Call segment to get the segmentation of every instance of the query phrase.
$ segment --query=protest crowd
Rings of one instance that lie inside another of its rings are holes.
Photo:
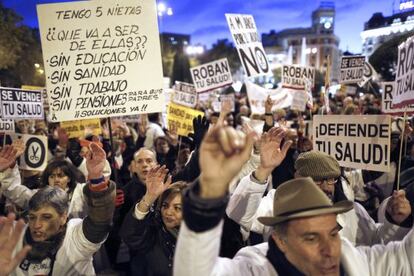
[[[55,95],[51,92],[55,82],[47,82],[48,103],[37,89],[0,88],[2,110],[0,144],[0,275],[140,275],[144,276],[271,275],[373,275],[414,275],[414,119],[413,115],[414,91],[400,89],[409,70],[397,73],[398,80],[386,109],[381,94],[368,92],[347,94],[346,89],[330,93],[329,64],[324,85],[321,90],[314,85],[313,69],[303,69],[304,75],[284,78],[270,90],[246,78],[241,90],[233,88],[228,61],[224,58],[192,69],[194,84],[178,81],[170,88],[153,89],[151,93],[122,94],[122,83],[92,89],[71,79],[73,91],[80,87],[78,97],[88,95],[91,104],[97,103],[96,93],[113,93],[113,105],[101,106],[104,100],[85,113],[85,100],[74,106],[68,102],[66,111],[63,99],[71,93]],[[249,66],[243,63],[247,77],[261,76],[269,68]],[[237,15],[226,14],[232,35],[241,31],[236,29]],[[362,71],[366,60],[360,57],[346,57],[348,64],[358,64]],[[200,84],[215,75],[220,80],[209,88]],[[246,15],[243,19],[250,32],[254,24],[253,17]],[[52,41],[54,34],[48,33],[48,42],[42,39],[44,54],[48,55],[46,44]],[[142,11],[134,8],[128,16],[138,16]],[[12,107],[26,107],[21,113],[13,111]],[[294,65],[281,72],[297,72]],[[83,5],[97,5],[96,1],[86,1]],[[137,61],[139,55],[121,64]],[[132,69],[124,66],[119,75]],[[347,84],[363,81],[362,76]],[[391,102],[400,110],[392,112]],[[200,96],[214,91],[214,96]],[[125,86],[134,85],[132,79]]]

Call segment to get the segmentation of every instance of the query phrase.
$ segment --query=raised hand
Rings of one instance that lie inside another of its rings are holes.
[[[202,116],[200,115],[193,119],[193,127],[194,133],[191,133],[190,132],[189,137],[193,139],[195,146],[198,147],[201,143],[202,140],[209,128],[210,123],[208,121],[205,116]]]
[[[265,113],[270,113],[272,112],[273,102],[273,101],[270,96],[268,96],[265,102]]]
[[[221,109],[217,124],[225,124],[225,120],[227,116],[231,111],[232,107],[232,103],[229,101],[225,101],[221,102]]]
[[[18,242],[25,227],[24,222],[20,220],[13,226],[15,218],[15,214],[9,214],[7,218],[5,217],[0,217],[0,276],[6,276],[10,274],[23,260],[28,253],[30,251],[31,247],[27,245],[21,250],[13,257],[12,256],[15,247]]]
[[[106,154],[104,150],[95,143],[92,142],[89,146],[89,151],[87,155],[86,156],[86,165],[88,173],[88,178],[91,179],[97,179],[103,176],[103,170],[105,166]]]
[[[288,149],[292,145],[292,141],[286,141],[281,148],[281,143],[286,134],[283,128],[277,127],[273,127],[267,132],[263,133],[260,142],[260,164],[258,168],[255,172],[256,178],[261,181],[265,181],[267,178],[276,167],[280,165],[286,156]]]
[[[167,130],[166,135],[168,139],[170,144],[174,146],[174,147],[178,145],[178,139],[177,128],[176,124],[171,124],[168,131]]]
[[[24,143],[23,139],[17,139],[12,142],[13,149],[14,148],[16,151],[16,159],[22,155],[25,151],[26,147],[25,142]]]
[[[201,193],[201,197],[206,198],[219,198],[226,194],[230,180],[237,174],[245,163],[250,157],[251,152],[256,135],[255,132],[251,132],[246,135],[242,132],[238,131],[231,127],[224,126],[223,124],[217,123],[205,136],[200,148],[200,158],[199,158],[201,173],[200,177]]]
[[[13,165],[16,160],[17,156],[17,151],[14,147],[10,145],[7,145],[3,147],[0,152],[0,172],[2,172],[4,171],[12,165]]]
[[[147,175],[146,180],[146,186],[147,190],[144,197],[146,202],[150,205],[168,188],[172,181],[170,174],[166,179],[167,173],[168,175],[168,170],[165,165],[161,166],[158,165],[152,168],[151,168]]]
[[[138,133],[140,137],[145,137],[148,127],[148,118],[147,114],[142,114],[141,113],[140,118],[138,125]]]
[[[394,222],[398,224],[398,225],[405,221],[411,214],[412,213],[411,206],[409,202],[406,197],[405,192],[404,190],[400,190],[398,191],[394,191],[390,199],[387,204],[387,208],[386,210],[389,215],[390,215]]]

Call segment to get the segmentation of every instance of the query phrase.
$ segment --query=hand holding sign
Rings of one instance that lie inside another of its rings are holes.
[[[391,217],[395,223],[399,225],[403,222],[410,216],[412,211],[410,203],[407,199],[404,190],[400,190],[398,191],[394,191],[392,196],[388,202],[387,207],[387,212]]]
[[[86,157],[86,165],[89,179],[97,179],[103,176],[103,170],[105,166],[106,154],[104,150],[95,143],[91,143],[89,147],[89,151]]]
[[[17,151],[14,147],[10,145],[7,145],[3,147],[0,152],[0,172],[3,172],[11,166],[14,165],[12,164],[16,161],[17,155],[16,157]]]

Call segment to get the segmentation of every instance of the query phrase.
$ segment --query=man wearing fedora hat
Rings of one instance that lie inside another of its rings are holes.
[[[336,215],[353,209],[353,203],[349,201],[333,203],[317,186],[311,178],[299,178],[284,183],[275,192],[273,208],[275,212],[270,216],[258,218],[261,222],[274,228],[274,232],[268,242],[243,248],[231,259],[218,257],[222,227],[222,219],[228,202],[227,193],[229,183],[249,157],[255,137],[251,133],[246,136],[232,128],[216,125],[206,135],[200,148],[200,178],[183,194],[183,215],[184,221],[181,226],[174,259],[174,275],[184,276],[190,275],[327,275],[412,275],[414,268],[412,257],[414,253],[414,232],[410,231],[402,242],[397,242],[371,247],[362,247],[356,248],[349,242],[338,235],[340,227],[336,220]]]
[[[409,201],[406,199],[404,191],[399,191],[394,193],[387,202],[386,210],[386,219],[381,223],[375,223],[363,206],[358,203],[354,202],[354,209],[338,215],[338,223],[343,227],[340,232],[341,236],[347,238],[353,245],[366,245],[370,246],[375,244],[382,243],[386,244],[390,241],[401,240],[410,231],[412,224],[411,207]],[[230,200],[227,210],[228,216],[241,225],[246,232],[253,231],[262,235],[266,241],[273,231],[272,227],[264,225],[256,217],[263,216],[268,216],[273,214],[273,205],[275,190],[273,189],[264,197],[262,197],[268,185],[261,185],[252,181],[248,182],[245,180],[239,184]],[[341,174],[340,167],[337,161],[332,157],[324,153],[315,151],[311,151],[300,154],[295,163],[296,177],[311,177],[317,185],[334,203],[347,199],[342,191],[340,181],[337,181]],[[249,209],[239,207],[243,206],[249,206]],[[250,210],[256,210],[252,213]]]

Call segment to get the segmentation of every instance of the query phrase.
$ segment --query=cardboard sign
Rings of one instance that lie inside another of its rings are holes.
[[[291,108],[293,110],[301,111],[302,112],[306,110],[306,105],[308,101],[308,94],[304,91],[300,91],[293,91],[292,94],[293,94]]]
[[[89,135],[93,135],[97,136],[101,134],[102,132],[101,124],[99,119],[88,119],[86,120],[68,121],[62,122],[60,123],[60,127],[66,130],[66,132],[69,136],[69,138],[83,138]]]
[[[196,106],[197,102],[197,93],[195,89],[194,85],[188,83],[176,81],[174,88],[173,98],[171,99],[174,103],[192,108]]]
[[[365,57],[363,56],[344,56],[341,60],[340,74],[340,78],[339,82],[342,84],[357,83],[363,80],[364,72],[365,61]]]
[[[195,88],[198,93],[208,91],[228,85],[232,84],[233,81],[229,64],[227,58],[223,58],[218,60],[195,67],[190,69],[193,81]]]
[[[47,136],[29,135],[26,134],[22,135],[15,135],[17,134],[9,136],[14,140],[17,139],[22,139],[26,146],[25,152],[21,155],[19,163],[19,168],[24,170],[39,171],[44,171],[47,165],[47,159],[48,149]]]
[[[49,107],[47,96],[47,91],[45,87],[37,86],[26,85],[22,85],[21,88],[21,89],[26,90],[33,90],[40,91],[42,92],[42,96],[43,104],[44,109],[48,109]]]
[[[173,126],[177,128],[177,134],[183,136],[188,136],[188,134],[194,132],[193,127],[193,119],[199,115],[204,116],[204,113],[193,109],[174,104],[173,102],[168,105],[167,114],[168,128],[169,130]]]
[[[400,108],[394,108],[393,103],[392,105],[393,95],[395,92],[395,83],[393,82],[383,82],[382,85],[383,92],[382,97],[382,102],[381,109],[383,113],[396,114],[394,115],[403,114],[405,110],[409,113],[414,113],[414,104],[408,105],[408,107]]]
[[[296,65],[282,65],[282,87],[287,88],[301,90],[306,90],[307,85],[310,85],[310,90],[314,86],[315,72],[315,68],[298,66]],[[308,79],[311,83],[306,83]]]
[[[365,116],[359,115],[317,115],[313,117],[313,149],[319,151],[324,152],[335,158],[341,166],[351,168],[388,172],[390,164],[390,150],[391,116],[383,115],[369,115]]]
[[[85,1],[37,5],[37,7],[45,69],[51,120],[55,122],[93,118],[98,118],[129,115],[144,113],[161,112],[165,107],[163,92],[163,78],[159,34],[157,23],[156,1],[132,0],[114,0],[112,1]]]
[[[396,86],[393,96],[392,103],[395,108],[402,108],[409,104],[414,104],[414,63],[413,59],[414,53],[414,36],[409,38],[398,47],[398,62],[396,70],[397,71],[395,80]]]
[[[253,77],[263,75],[267,75],[271,72],[268,60],[258,34],[254,19],[252,15],[240,14],[225,14],[228,25],[232,34],[233,40],[237,49],[239,57],[248,77]]]
[[[276,89],[267,89],[259,86],[247,80],[246,85],[247,93],[252,113],[259,114],[265,114],[265,103],[269,94],[273,102],[273,106],[272,111],[281,108],[289,107],[292,102],[292,92],[296,91],[294,90],[280,88]]]
[[[1,110],[2,110],[1,114],[3,119],[44,119],[42,96],[42,91],[25,90],[21,89],[0,87]]]
[[[213,111],[217,112],[221,112],[221,108],[223,103],[228,102],[231,104],[231,112],[234,112],[235,110],[235,95],[233,94],[228,94],[226,95],[220,95],[219,97],[215,97],[214,101],[212,101],[212,105]]]

